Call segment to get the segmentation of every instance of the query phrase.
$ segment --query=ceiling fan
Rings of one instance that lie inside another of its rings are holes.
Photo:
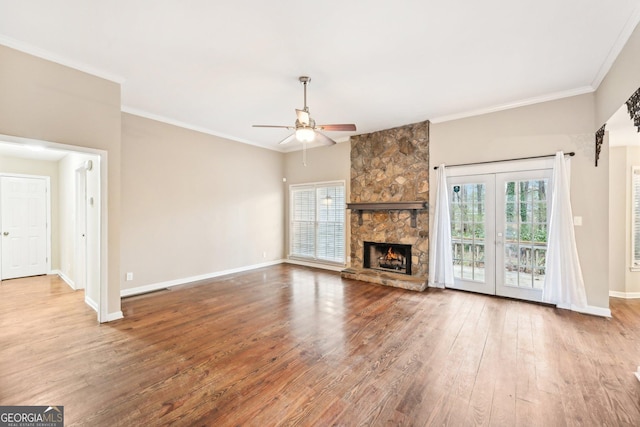
[[[336,142],[319,131],[356,131],[356,124],[331,124],[317,125],[310,115],[307,103],[307,86],[311,79],[307,76],[300,76],[299,81],[304,85],[304,109],[295,109],[297,117],[294,126],[274,125],[253,125],[253,127],[278,128],[284,128],[296,131],[279,143],[284,144],[297,140],[304,143],[315,141],[328,145],[336,144]]]

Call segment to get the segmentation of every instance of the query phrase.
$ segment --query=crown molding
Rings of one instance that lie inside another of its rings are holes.
[[[21,41],[16,40],[12,38],[0,35],[0,44],[5,46],[46,60],[95,76],[121,85],[125,82],[125,78],[103,70],[66,58],[62,56]]]
[[[525,99],[510,103],[496,105],[480,109],[474,110],[442,116],[430,119],[430,123],[441,123],[466,118],[487,114],[540,103],[547,102],[570,97],[594,92],[596,90],[591,86],[584,86],[564,91],[556,92],[531,98]]]
[[[270,150],[281,152],[279,149],[262,145],[245,139],[239,138],[203,127],[159,115],[143,110],[123,105],[121,109],[122,112],[138,116],[171,125],[222,138]]]
[[[602,82],[613,65],[615,61],[623,49],[633,32],[640,22],[640,6],[639,4],[630,15],[605,59],[601,65],[591,85],[593,88],[597,89]]]

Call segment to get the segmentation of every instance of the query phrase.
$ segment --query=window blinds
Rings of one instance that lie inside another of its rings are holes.
[[[290,236],[291,240],[291,254],[296,256],[307,257],[314,257],[315,253],[315,239],[314,235],[315,229],[315,190],[312,186],[293,189],[291,193],[292,213],[292,219]]]
[[[317,260],[340,263],[344,263],[345,255],[345,195],[344,182],[303,185],[290,187],[291,218],[290,233],[290,255],[296,257],[309,258]]]

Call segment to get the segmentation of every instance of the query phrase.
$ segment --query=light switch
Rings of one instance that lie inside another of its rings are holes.
[[[574,216],[573,221],[574,222],[574,226],[582,226],[582,217],[580,216]]]

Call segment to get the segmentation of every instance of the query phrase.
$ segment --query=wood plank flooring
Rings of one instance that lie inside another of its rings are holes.
[[[0,282],[0,405],[65,405],[66,426],[191,426],[361,425],[450,426],[488,425],[506,426],[640,425],[640,384],[633,374],[640,362],[640,300],[611,299],[612,319],[603,319],[529,303],[448,290],[429,289],[423,293],[343,279],[336,273],[289,265],[279,265],[122,300],[125,319],[98,326],[95,313],[83,303],[83,292],[74,292],[55,275]]]

